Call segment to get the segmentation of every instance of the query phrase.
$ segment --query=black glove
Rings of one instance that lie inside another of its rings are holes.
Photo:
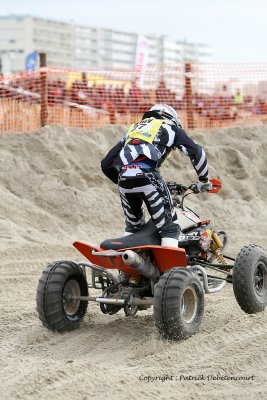
[[[187,189],[186,186],[185,186],[181,184],[177,184],[176,182],[172,182],[168,181],[170,182],[166,182],[169,190],[171,193],[175,191],[178,192],[179,195],[182,195],[185,191]]]

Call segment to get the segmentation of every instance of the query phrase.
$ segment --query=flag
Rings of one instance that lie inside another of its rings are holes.
[[[144,83],[144,74],[147,66],[148,60],[148,52],[149,46],[147,38],[143,36],[138,36],[138,38],[136,48],[135,69],[135,80],[136,84],[140,87],[142,87]]]
[[[26,71],[32,71],[37,68],[38,58],[38,52],[36,51],[29,53],[26,58],[25,63],[25,67]]]

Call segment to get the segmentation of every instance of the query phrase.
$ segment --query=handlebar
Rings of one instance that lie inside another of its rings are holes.
[[[175,194],[182,195],[188,190],[189,190],[193,191],[190,193],[199,193],[198,186],[196,183],[191,184],[187,186],[173,182],[169,181],[168,183],[167,181],[167,185],[171,193],[171,194]],[[212,188],[207,190],[209,194],[210,193],[216,193],[221,189],[222,185],[221,181],[217,179],[213,178],[208,181],[212,184]]]
[[[196,184],[191,184],[187,186],[182,184],[179,184],[175,182],[168,181],[167,183],[166,181],[169,191],[172,193],[170,194],[174,194],[174,192],[177,192],[177,194],[182,195],[188,190],[192,190],[192,192],[197,193],[198,193],[197,186]]]

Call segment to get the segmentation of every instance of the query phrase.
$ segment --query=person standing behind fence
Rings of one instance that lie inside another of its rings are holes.
[[[235,106],[239,107],[243,105],[244,102],[243,95],[241,95],[239,88],[238,90],[237,88],[236,93],[234,97],[234,100]]]

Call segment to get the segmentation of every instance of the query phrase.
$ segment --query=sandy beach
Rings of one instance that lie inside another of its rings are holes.
[[[34,133],[12,133],[0,135],[0,308],[0,399],[43,400],[49,398],[59,400],[107,399],[112,400],[171,399],[253,399],[263,400],[267,398],[267,311],[254,315],[246,315],[237,304],[230,283],[222,292],[206,295],[204,319],[199,333],[184,341],[170,342],[161,339],[154,325],[152,308],[138,313],[135,317],[125,318],[123,311],[111,316],[102,314],[98,306],[90,303],[84,320],[78,330],[61,334],[47,330],[38,318],[35,299],[37,286],[42,270],[49,263],[56,260],[80,261],[84,258],[71,246],[75,239],[98,243],[107,238],[121,235],[124,228],[124,221],[116,186],[107,180],[100,169],[100,161],[107,151],[125,132],[125,126],[112,126],[91,131],[64,128],[60,126],[48,126]],[[243,246],[252,243],[258,244],[267,250],[266,236],[267,224],[267,125],[241,126],[211,131],[195,131],[188,134],[203,146],[208,156],[210,176],[222,180],[223,188],[218,194],[201,194],[190,199],[187,204],[200,214],[203,219],[211,219],[214,227],[227,232],[229,240],[227,254],[235,257]],[[176,150],[165,163],[161,173],[166,179],[188,184],[198,180],[188,158]]]

